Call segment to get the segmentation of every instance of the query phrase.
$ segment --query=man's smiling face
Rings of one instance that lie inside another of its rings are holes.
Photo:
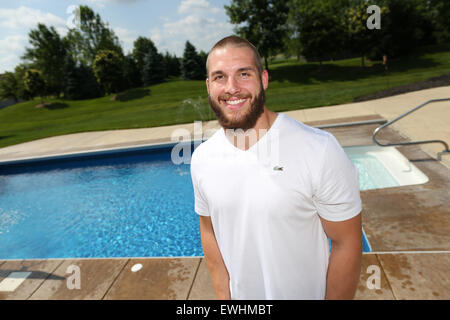
[[[211,52],[208,58],[208,78],[206,82],[209,96],[209,100],[211,107],[215,113],[221,126],[225,129],[236,129],[240,128],[246,130],[252,128],[264,110],[265,100],[265,93],[268,83],[268,75],[266,70],[260,74],[255,63],[255,58],[252,50],[246,47],[240,47],[226,46],[228,47],[218,48]]]

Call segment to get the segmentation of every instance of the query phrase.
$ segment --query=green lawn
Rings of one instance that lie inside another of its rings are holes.
[[[191,122],[195,120],[209,120],[215,118],[207,102],[205,81],[185,81],[174,79],[161,84],[132,90],[119,94],[115,102],[111,100],[111,96],[95,99],[78,101],[50,99],[51,104],[41,108],[35,108],[39,99],[18,104],[0,110],[0,147],[52,136],[78,132],[119,129],[149,127]],[[324,63],[320,67],[318,63],[301,63],[294,60],[287,60],[275,62],[270,65],[270,81],[267,93],[267,106],[274,111],[283,111],[341,104],[352,102],[355,98],[382,90],[387,89],[387,81],[383,65],[379,62],[367,62],[365,68],[361,68],[361,58],[356,58]],[[444,51],[432,52],[423,51],[419,54],[407,58],[389,61],[389,87],[408,84],[450,72],[450,47]]]

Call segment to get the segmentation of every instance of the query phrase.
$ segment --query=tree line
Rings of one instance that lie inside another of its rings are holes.
[[[118,39],[114,32],[100,16],[87,6],[79,6],[79,26],[69,29],[66,37],[61,37],[53,27],[40,23],[28,33],[30,46],[26,48],[20,64],[16,66],[14,72],[6,72],[0,80],[0,98],[17,100],[22,99],[27,100],[37,96],[43,97],[48,96],[63,97],[67,99],[89,99],[138,87],[152,85],[163,81],[168,77],[181,77],[195,80],[204,79],[206,72],[206,53],[197,51],[195,47],[187,40],[183,57],[179,58],[167,52],[160,53],[151,39],[139,36],[134,42],[132,52],[125,55]]]
[[[286,1],[270,0],[231,0],[225,10],[231,22],[236,25],[235,32],[255,44],[264,60],[265,67],[269,70],[269,58],[280,53],[290,56],[302,56],[309,61],[321,61],[359,56],[363,67],[365,59],[380,60],[384,56],[394,58],[413,53],[415,48],[426,45],[445,44],[450,43],[450,0],[290,0]],[[149,38],[139,37],[134,41],[132,53],[125,55],[117,37],[114,32],[100,16],[87,6],[79,6],[79,26],[70,29],[65,37],[61,37],[54,28],[41,24],[29,32],[29,43],[21,62],[13,72],[6,72],[0,80],[0,98],[25,99],[49,95],[71,99],[87,99],[138,87],[159,83],[170,77],[181,77],[185,79],[205,79],[205,65],[207,54],[202,51],[198,53],[195,47],[187,40],[183,57],[179,58],[167,52],[163,55]],[[366,24],[370,14],[366,12],[369,5],[377,5],[380,9],[381,29],[369,29]]]
[[[231,0],[230,5],[224,7],[232,23],[238,25],[234,31],[256,45],[264,59],[266,69],[269,68],[268,57],[281,53],[299,57],[303,56],[309,61],[322,61],[339,58],[360,56],[363,66],[365,57],[378,61],[384,56],[395,58],[412,53],[416,47],[437,44],[448,44],[450,40],[450,1],[446,0],[293,0],[286,1],[269,0]],[[377,5],[380,9],[381,29],[367,29],[366,23],[370,15],[366,12],[369,5]]]

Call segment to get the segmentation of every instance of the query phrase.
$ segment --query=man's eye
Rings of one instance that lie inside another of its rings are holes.
[[[241,77],[247,77],[250,75],[248,73],[244,72],[242,74],[241,72]]]
[[[220,80],[224,78],[223,75],[219,75],[215,77],[214,80]]]

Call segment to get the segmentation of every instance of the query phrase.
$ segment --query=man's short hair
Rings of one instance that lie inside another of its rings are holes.
[[[263,71],[263,67],[261,62],[261,58],[259,53],[255,46],[247,40],[238,36],[232,35],[224,38],[219,41],[213,46],[208,55],[206,63],[206,68],[208,75],[209,73],[208,63],[210,54],[216,49],[228,47],[228,46],[235,47],[246,47],[252,50],[254,57],[255,64],[260,75],[261,75]]]

